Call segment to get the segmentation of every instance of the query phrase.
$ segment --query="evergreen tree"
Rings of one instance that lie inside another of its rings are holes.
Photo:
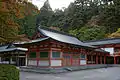
[[[48,24],[50,20],[51,16],[52,18],[53,13],[52,8],[50,6],[49,0],[46,0],[43,6],[40,10],[40,12],[37,19],[37,25],[40,24],[46,26],[50,26]]]

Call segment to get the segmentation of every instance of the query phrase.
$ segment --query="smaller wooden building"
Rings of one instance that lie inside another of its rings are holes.
[[[38,26],[38,31],[36,33],[33,37],[33,40],[32,40],[28,42],[20,42],[13,44],[20,47],[28,48],[28,52],[26,52],[27,60],[27,66],[47,67],[57,67],[74,66],[87,65],[92,64],[90,65],[101,64],[106,64],[106,56],[109,56],[109,52],[107,52],[101,49],[97,49],[96,47],[92,46],[91,46],[80,41],[76,38],[74,36],[57,31],[50,29],[39,27]]]
[[[108,56],[109,60],[108,61],[109,64],[120,64],[120,38],[111,38],[109,39],[105,39],[97,40],[89,41],[85,42],[85,44],[92,45],[92,46],[96,46],[97,48],[101,49],[110,53],[110,56]]]
[[[26,66],[27,61],[25,60],[27,60],[26,57],[27,59],[26,54],[25,52],[29,51],[28,50],[27,48],[16,47],[12,44],[7,44],[9,45],[1,45],[0,48],[0,64],[12,64],[18,66]]]

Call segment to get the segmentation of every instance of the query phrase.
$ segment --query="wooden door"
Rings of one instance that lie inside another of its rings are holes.
[[[20,57],[19,60],[19,66],[25,66],[25,58],[24,57]]]
[[[63,55],[63,66],[71,66],[71,55],[70,54],[67,54]]]
[[[81,55],[72,55],[72,65],[75,66],[79,66],[80,65],[80,61],[79,56]]]

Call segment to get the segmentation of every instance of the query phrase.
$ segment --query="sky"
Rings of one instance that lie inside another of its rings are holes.
[[[69,7],[67,6],[71,3],[69,2],[74,2],[74,0],[49,0],[51,8],[54,10],[60,8],[58,9],[62,9],[64,7]],[[46,0],[31,0],[33,4],[37,6],[39,10],[41,8]]]

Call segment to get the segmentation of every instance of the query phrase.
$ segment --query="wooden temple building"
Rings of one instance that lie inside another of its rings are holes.
[[[109,39],[105,39],[99,40],[94,41],[96,40],[85,42],[85,44],[95,46],[100,49],[101,49],[110,53],[110,56],[108,56],[109,60],[108,62],[112,64],[120,64],[120,38],[113,38]]]
[[[106,64],[106,57],[109,56],[109,52],[105,51],[101,49],[97,49],[96,47],[86,44],[80,41],[76,38],[74,36],[57,31],[50,29],[46,28],[38,27],[38,31],[36,33],[33,37],[33,40],[32,40],[28,42],[22,42],[14,43],[15,46],[20,47],[27,48],[28,50],[29,51],[25,52],[27,61],[27,66],[31,66],[46,67],[56,67],[73,66],[87,65],[89,64],[93,65],[94,64]]]
[[[0,64],[12,64],[18,66],[23,66],[27,65],[26,62],[27,64],[26,59],[27,61],[26,56],[25,52],[29,51],[28,50],[27,48],[16,47],[12,44],[7,44],[9,45],[4,45],[0,46]]]
[[[76,66],[89,65],[106,64],[110,64],[112,60],[114,64],[116,64],[120,63],[119,56],[120,46],[120,38],[110,39],[106,39],[102,40],[94,41],[83,42],[79,40],[75,37],[71,35],[54,30],[46,28],[40,27],[39,26],[32,40],[23,42],[18,42],[13,44],[14,46],[15,47],[8,47],[4,49],[2,49],[3,46],[0,47],[0,61],[1,63],[4,62],[4,58],[9,57],[9,63],[13,61],[18,65],[19,62],[19,66],[28,66],[43,67],[47,68],[48,67],[57,67]],[[9,49],[15,48],[12,51],[10,50]],[[10,57],[8,56],[9,54],[10,56]]]

